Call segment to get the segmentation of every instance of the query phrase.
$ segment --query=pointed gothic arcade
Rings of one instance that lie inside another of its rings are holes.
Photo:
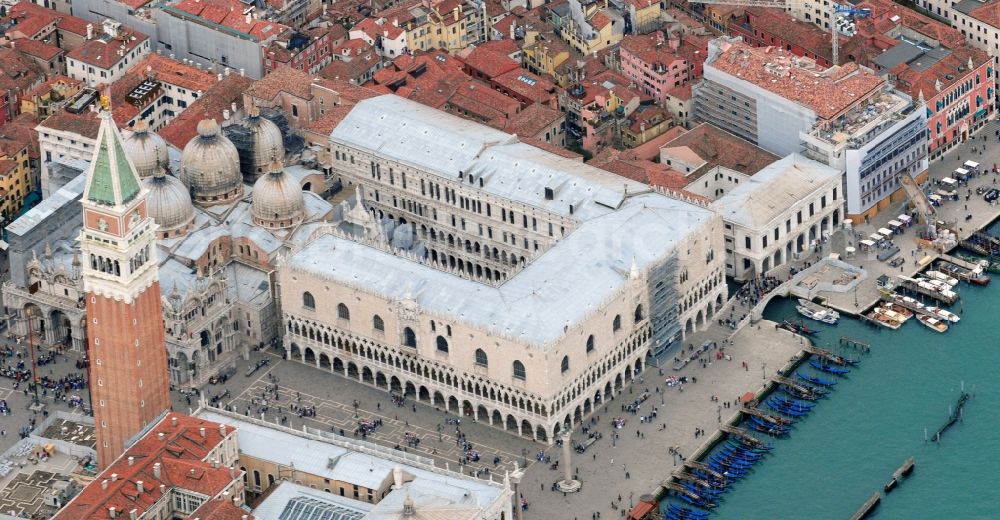
[[[124,451],[126,443],[170,407],[168,372],[156,258],[155,238],[156,224],[147,216],[146,197],[132,161],[127,157],[120,133],[112,121],[108,110],[101,112],[101,125],[82,200],[84,226],[80,236],[88,329],[90,373],[99,465],[104,469]]]

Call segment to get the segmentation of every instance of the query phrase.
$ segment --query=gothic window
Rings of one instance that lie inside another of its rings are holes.
[[[643,320],[644,318],[643,306],[640,303],[636,308],[634,312],[634,321],[637,323]]]
[[[616,315],[613,321],[613,332],[616,332],[621,329],[621,317],[620,315]]]
[[[437,350],[441,352],[448,353],[449,349],[448,341],[444,337],[439,335],[436,340]]]
[[[303,301],[303,307],[313,310],[315,309],[315,300],[313,296],[310,292],[304,292],[302,297]]]
[[[475,363],[480,366],[484,367],[488,367],[488,357],[486,353],[481,349],[477,349],[475,352]]]
[[[513,373],[513,377],[522,381],[526,380],[526,373],[525,368],[522,362],[518,360],[515,360],[512,365]]]
[[[384,331],[384,322],[383,320],[380,316],[376,315],[373,318],[373,328],[376,330],[385,332]]]
[[[570,365],[568,356],[564,356],[561,362],[561,371],[562,373],[566,373],[569,369]]]
[[[417,347],[417,343],[416,336],[414,332],[411,328],[407,327],[403,330],[403,344],[408,347],[415,348]]]
[[[344,303],[339,303],[337,309],[339,319],[348,320],[350,319],[350,313],[348,308]]]
[[[595,347],[595,339],[593,335],[590,335],[587,340],[586,345],[586,352],[589,353],[593,351]]]

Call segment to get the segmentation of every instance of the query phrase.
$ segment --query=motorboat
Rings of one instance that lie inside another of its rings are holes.
[[[939,307],[935,307],[926,307],[926,310],[941,319],[947,321],[951,323],[955,323],[959,322],[961,318],[957,315]]]
[[[931,283],[935,285],[940,285],[934,283],[935,281],[942,282],[948,286],[948,288],[957,286],[960,281],[956,278],[952,277],[941,271],[932,270],[925,273],[925,274],[931,282]]]
[[[943,333],[947,331],[949,327],[946,322],[940,319],[925,315],[919,315],[917,318],[922,324],[935,331],[941,333]]]
[[[806,299],[799,299],[797,309],[802,315],[814,320],[833,325],[836,324],[840,317],[838,312],[830,308],[810,301]]]
[[[868,317],[877,323],[891,329],[895,330],[899,329],[902,323],[898,318],[897,320],[898,315],[892,311],[881,307],[875,307],[871,312]]]
[[[903,306],[916,309],[923,309],[924,305],[920,302],[914,298],[896,293],[891,294],[892,301],[896,303]]]

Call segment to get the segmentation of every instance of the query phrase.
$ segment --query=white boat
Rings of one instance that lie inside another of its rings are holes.
[[[952,323],[956,323],[960,321],[960,317],[948,311],[938,307],[926,307],[926,310],[941,319]]]
[[[922,303],[911,297],[903,295],[896,293],[891,294],[893,301],[897,303],[902,305],[911,307],[915,309],[923,309],[924,305]]]
[[[941,333],[943,333],[947,331],[949,327],[945,322],[936,318],[925,315],[918,315],[917,318],[922,324],[935,331]]]
[[[890,315],[896,314],[889,310],[887,310],[881,307],[875,307],[868,316],[877,323],[891,329],[896,330],[900,328],[902,322]]]
[[[953,277],[949,276],[945,273],[940,271],[934,271],[932,270],[925,273],[930,279],[939,281],[943,282],[951,287],[958,286],[959,280]]]
[[[795,308],[801,315],[814,320],[833,325],[837,323],[837,317],[835,317],[825,310],[818,309],[812,309],[806,306],[799,305]]]
[[[800,314],[811,319],[825,323],[835,325],[839,319],[840,315],[837,311],[810,301],[805,299],[798,299],[799,304],[796,308]]]

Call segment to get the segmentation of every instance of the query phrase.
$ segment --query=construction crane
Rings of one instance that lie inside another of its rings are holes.
[[[831,35],[832,57],[832,64],[837,65],[839,61],[839,43],[836,19],[837,14],[854,17],[868,17],[871,13],[870,9],[865,8],[860,9],[849,6],[844,6],[833,3],[831,4],[832,18],[830,23]],[[790,9],[793,2],[802,0],[688,0],[695,3],[725,5],[736,5],[748,7],[759,7],[785,9]]]

